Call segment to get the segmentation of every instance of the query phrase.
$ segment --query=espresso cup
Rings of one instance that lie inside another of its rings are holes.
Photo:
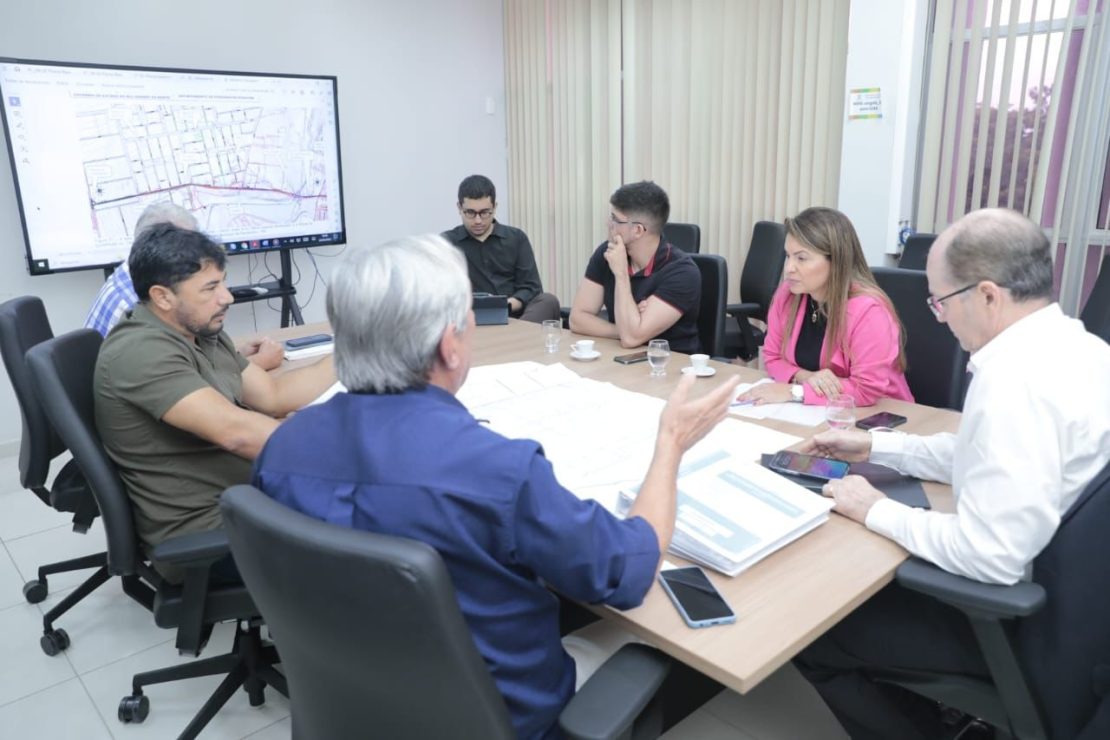
[[[594,350],[594,340],[579,340],[572,345],[574,350],[577,354],[591,354]]]
[[[696,371],[701,372],[708,368],[708,363],[710,358],[708,354],[696,354],[690,355],[690,360],[691,366],[695,368]]]

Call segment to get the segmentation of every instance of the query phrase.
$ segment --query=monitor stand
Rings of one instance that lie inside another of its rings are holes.
[[[229,287],[236,304],[278,298],[282,300],[281,319],[281,328],[290,327],[290,318],[297,325],[303,325],[304,321],[299,307],[295,299],[297,291],[292,281],[292,268],[290,250],[283,247],[280,251],[281,274],[278,280],[250,285]]]

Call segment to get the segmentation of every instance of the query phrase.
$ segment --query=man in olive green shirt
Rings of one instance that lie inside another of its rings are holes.
[[[110,332],[99,353],[94,379],[95,414],[98,431],[131,496],[139,537],[148,549],[171,536],[219,528],[218,497],[227,486],[249,482],[251,463],[283,416],[307,403],[336,381],[330,356],[309,367],[272,377],[239,354],[222,327],[232,297],[225,284],[225,255],[222,247],[201,233],[163,224],[148,229],[135,242],[128,262],[140,303]],[[216,569],[219,574],[234,578],[234,568],[230,561]],[[175,580],[180,574],[154,563],[163,574]]]

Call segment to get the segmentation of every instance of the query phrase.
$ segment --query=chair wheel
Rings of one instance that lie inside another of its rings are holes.
[[[142,723],[148,716],[150,703],[148,697],[142,694],[125,696],[121,699],[118,709],[118,717],[121,722],[126,723]]]
[[[71,643],[67,633],[64,629],[59,628],[45,633],[40,639],[40,645],[45,654],[49,656],[54,656],[68,648]]]
[[[32,580],[25,583],[23,590],[23,594],[27,601],[33,604],[42,602],[46,597],[48,593],[47,584],[45,580]]]

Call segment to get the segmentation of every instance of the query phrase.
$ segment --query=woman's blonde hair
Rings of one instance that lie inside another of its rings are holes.
[[[859,295],[871,295],[878,299],[890,313],[899,327],[899,340],[898,369],[904,371],[906,366],[905,351],[905,330],[889,298],[876,282],[866,262],[857,233],[850,221],[843,213],[828,207],[812,207],[785,221],[786,234],[807,248],[826,257],[830,263],[825,300],[821,308],[828,320],[821,365],[826,368],[834,347],[838,347],[848,356],[850,350],[845,336],[846,306],[850,298]],[[788,346],[802,295],[793,295],[789,301],[782,346]]]

